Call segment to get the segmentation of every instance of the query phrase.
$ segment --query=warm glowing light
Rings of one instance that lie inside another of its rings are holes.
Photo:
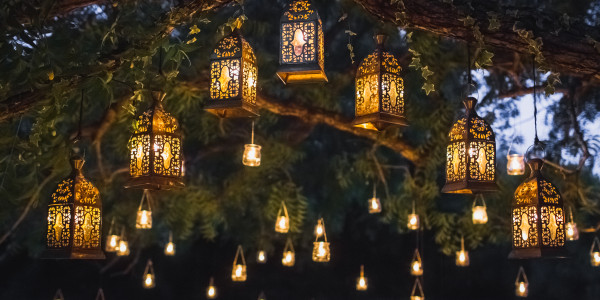
[[[462,250],[456,252],[456,257],[455,262],[457,266],[464,267],[469,266],[469,256],[468,251]]]
[[[242,161],[244,165],[249,166],[255,167],[260,166],[261,160],[261,146],[254,144],[247,144],[246,143],[245,148],[243,155],[243,159]]]
[[[572,211],[572,209],[570,209],[569,214],[570,218],[570,222],[566,223],[565,227],[566,231],[566,239],[569,241],[574,241],[579,239],[579,232],[577,226],[577,225],[574,221]]]
[[[600,266],[600,252],[598,251],[593,251],[591,255],[591,262],[592,266],[596,267]]]
[[[408,229],[412,230],[416,230],[419,229],[419,218],[418,214],[413,213],[408,215],[408,221],[407,225]]]
[[[319,237],[323,235],[324,231],[324,229],[321,223],[320,223],[315,226],[315,236]]]
[[[472,216],[473,224],[486,224],[488,220],[488,218],[487,211],[485,206],[475,206],[473,207]]]
[[[144,286],[145,288],[149,288],[153,287],[154,282],[151,274],[147,274],[144,282]]]
[[[241,265],[237,265],[235,269],[235,276],[238,277],[242,276],[243,268],[243,266]]]
[[[172,242],[170,242],[166,244],[164,251],[165,255],[170,256],[174,256],[175,254],[175,244]]]
[[[152,215],[151,217],[152,212],[148,210],[138,210],[137,215],[136,224],[136,228],[139,229],[151,229],[152,227]]]
[[[414,273],[419,272],[421,272],[421,266],[420,262],[416,262],[416,261],[412,263],[412,270]]]
[[[289,231],[290,227],[290,222],[288,213],[287,208],[284,202],[282,202],[281,206],[277,214],[277,217],[275,225],[275,231],[281,233],[286,233]]]
[[[263,250],[259,250],[257,254],[257,262],[260,263],[265,263],[267,260],[267,256],[265,251]]]
[[[207,298],[210,299],[214,299],[216,296],[216,288],[213,286],[209,286],[207,289]]]
[[[381,211],[381,206],[379,198],[375,198],[375,197],[369,199],[369,213],[373,214],[382,212]]]
[[[521,297],[527,297],[528,293],[528,284],[525,282],[522,281],[517,283],[516,296]]]
[[[295,255],[294,251],[290,251],[292,250],[288,251],[284,251],[282,261],[282,265],[285,266],[290,267],[294,266],[295,262]]]
[[[108,252],[115,252],[118,250],[119,242],[119,236],[117,235],[112,234],[107,237],[107,243],[105,249]]]
[[[329,262],[331,254],[330,251],[330,244],[327,239],[323,217],[318,220],[317,227],[321,227],[321,234],[316,236],[315,241],[313,244],[313,248],[312,257],[313,261],[318,262]],[[318,239],[322,238],[322,240]]]
[[[412,261],[411,262],[411,266],[410,271],[411,275],[416,276],[420,276],[423,274],[422,263],[420,255],[420,254],[417,248],[415,250]]]
[[[361,291],[366,291],[368,287],[367,283],[367,279],[365,278],[364,271],[364,267],[365,266],[361,265],[361,269],[359,278],[357,280],[356,286],[356,290]]]
[[[523,175],[525,172],[525,168],[524,155],[516,154],[510,154],[508,155],[507,156],[507,174],[510,175]]]
[[[245,258],[243,253],[243,249],[241,245],[239,245],[237,249],[235,257],[233,262],[232,275],[232,280],[237,282],[241,282],[246,281],[247,277],[246,265]]]
[[[128,242],[122,239],[119,242],[119,246],[117,252],[117,256],[126,256],[130,254],[130,251],[128,246]]]
[[[143,276],[144,280],[143,283],[143,287],[147,289],[150,289],[155,287],[155,281],[153,265],[151,260],[148,260]]]

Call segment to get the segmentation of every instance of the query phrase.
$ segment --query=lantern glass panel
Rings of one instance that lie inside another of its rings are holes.
[[[600,266],[600,251],[594,251],[590,253],[591,265],[595,267],[596,267]]]
[[[458,251],[457,250],[456,255],[455,262],[457,266],[466,267],[464,266],[469,266],[469,255],[468,251],[462,250]]]
[[[143,287],[146,289],[150,289],[154,288],[156,284],[155,281],[154,269],[153,268],[152,261],[149,260],[146,266],[143,276]]]
[[[527,297],[528,295],[528,283],[524,282],[525,281],[521,281],[516,283],[516,290],[515,292],[516,296],[521,297]]]
[[[291,267],[294,266],[295,262],[295,252],[292,250],[288,250],[290,251],[285,251],[283,252],[282,263],[283,266]]]
[[[175,245],[174,243],[170,241],[165,245],[164,254],[167,256],[174,256],[175,254]]]
[[[265,251],[263,250],[259,250],[257,254],[257,262],[262,264],[266,263],[267,259],[267,255]]]
[[[525,168],[524,155],[516,154],[510,154],[508,155],[507,156],[507,174],[510,175],[523,175],[525,172]]]
[[[330,242],[320,241],[318,242],[314,242],[313,245],[313,250],[312,257],[313,261],[318,262],[328,262],[330,259]]]
[[[232,280],[235,281],[245,281],[247,277],[246,270],[246,266],[241,264],[238,264],[234,266],[232,274]]]
[[[473,207],[472,216],[473,224],[486,224],[488,220],[488,218],[486,206],[481,205],[477,205]]]
[[[130,254],[130,250],[128,246],[128,242],[122,239],[119,242],[119,246],[117,252],[117,256],[127,256]]]
[[[148,210],[138,210],[137,213],[136,224],[136,228],[141,229],[151,229],[152,227],[152,212]]]
[[[112,234],[107,237],[107,239],[105,247],[105,251],[108,252],[115,252],[118,250],[119,242],[119,236],[117,235]]]
[[[244,165],[249,166],[254,166],[252,167],[260,166],[261,160],[261,147],[260,145],[252,144],[246,144],[245,147],[243,155],[243,159],[242,161]]]

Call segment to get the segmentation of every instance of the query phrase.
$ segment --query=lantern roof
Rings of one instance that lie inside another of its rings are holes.
[[[563,206],[563,201],[561,196],[556,187],[542,175],[541,170],[544,163],[542,159],[535,158],[527,162],[531,170],[530,176],[521,184],[517,188],[514,195],[514,205],[518,206],[527,205],[554,205]]]
[[[149,109],[139,116],[134,124],[134,134],[153,133],[179,133],[180,128],[177,119],[165,111],[162,105],[162,101],[165,97],[166,94],[161,92],[153,92],[153,104]]]
[[[51,196],[51,204],[66,204],[78,202],[94,205],[99,204],[99,190],[88,180],[83,175],[82,170],[85,160],[78,153],[71,156],[71,162],[72,170],[71,174],[62,180],[54,191]]]
[[[468,97],[463,101],[466,111],[465,116],[459,119],[453,126],[449,134],[450,142],[462,140],[483,140],[492,142],[495,141],[495,135],[490,125],[476,113],[475,107],[477,103],[476,99],[472,97]]]
[[[311,2],[307,0],[295,0],[289,4],[286,11],[281,18],[281,22],[306,21],[311,21],[318,20],[319,16],[317,10],[313,6]]]
[[[210,56],[210,60],[219,59],[241,58],[247,55],[252,61],[256,61],[255,55],[252,48],[248,42],[244,38],[241,33],[239,29],[235,29],[232,33],[226,36],[219,41]]]
[[[386,51],[384,46],[387,39],[386,35],[376,35],[375,38],[377,45],[375,51],[362,60],[358,68],[357,73],[357,77],[365,75],[370,74],[381,72],[393,73],[399,76],[402,69],[396,56]]]

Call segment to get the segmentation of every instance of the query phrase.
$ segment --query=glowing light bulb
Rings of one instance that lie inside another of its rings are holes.
[[[290,262],[292,260],[292,256],[291,253],[288,252],[285,257],[286,262]]]
[[[520,282],[519,285],[519,291],[520,293],[524,293],[526,289],[524,282]]]
[[[207,293],[208,297],[212,298],[213,297],[215,296],[216,292],[215,293],[215,288],[211,286],[210,288],[209,286]]]
[[[525,241],[529,240],[528,239],[528,232],[526,231],[522,231],[522,239]]]
[[[375,201],[371,201],[371,205],[372,209],[377,210],[379,208],[379,204]]]
[[[464,262],[466,258],[465,257],[465,253],[463,252],[462,251],[459,255],[459,260],[462,262]]]
[[[417,230],[419,227],[419,217],[417,214],[411,213],[413,214],[409,214],[407,228],[411,230]]]

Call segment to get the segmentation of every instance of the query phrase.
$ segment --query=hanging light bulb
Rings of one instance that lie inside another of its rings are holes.
[[[259,250],[257,253],[257,262],[262,264],[266,263],[267,259],[267,256],[266,251],[262,250]]]
[[[289,221],[289,217],[287,209],[285,202],[282,201],[282,204],[278,212],[275,227],[275,231],[281,233],[286,233],[288,232],[290,228]]]
[[[413,200],[412,207],[412,213],[408,215],[408,219],[407,226],[409,230],[418,230],[420,225],[419,218],[418,214],[415,213],[415,203]]]
[[[217,291],[215,286],[214,285],[214,280],[212,276],[210,279],[209,285],[207,289],[207,298],[210,299],[215,299],[217,296]]]
[[[366,291],[368,287],[367,279],[364,274],[364,265],[361,265],[360,271],[360,275],[357,280],[356,286],[356,290],[359,291]]]
[[[123,227],[121,235],[119,238],[119,245],[117,251],[117,256],[127,256],[130,254],[130,250],[128,245],[128,241],[126,239],[125,234],[125,230]]]
[[[473,224],[486,224],[488,220],[487,209],[485,201],[482,194],[478,194],[475,198],[472,208],[472,218]],[[481,205],[478,204],[476,200],[481,199]]]
[[[51,299],[56,300],[64,300],[64,297],[62,292],[61,289],[58,289],[55,294],[53,298]]]
[[[322,235],[320,236],[317,235],[314,243],[313,244],[313,248],[312,257],[313,261],[318,262],[328,262],[330,259],[330,244],[327,240],[323,217],[318,220],[318,224],[322,229]],[[323,237],[323,241],[318,241],[321,236]]]
[[[579,232],[577,226],[577,225],[574,221],[573,215],[572,213],[572,209],[570,209],[570,220],[566,225],[566,239],[569,241],[574,241],[579,239]]]
[[[241,245],[239,245],[237,249],[233,264],[232,275],[232,280],[237,282],[241,282],[246,281],[247,277],[246,268],[245,256],[244,258],[243,250]]]
[[[143,195],[140,202],[137,213],[136,224],[136,229],[152,229],[152,214],[149,196],[150,196],[148,190],[144,189]],[[144,201],[146,199],[147,209],[143,208]]]
[[[118,250],[119,242],[119,236],[114,233],[114,218],[113,216],[107,237],[106,243],[105,246],[105,251],[108,252],[115,252]]]
[[[382,209],[381,210],[381,206],[380,199],[376,197],[376,186],[374,183],[373,188],[373,197],[369,199],[368,203],[369,211],[370,214],[380,213]]]
[[[255,167],[260,166],[261,160],[261,146],[256,144],[254,144],[254,120],[252,123],[251,144],[246,144],[245,147],[243,155],[243,159],[242,161],[244,165],[249,166]]]
[[[167,256],[174,256],[175,254],[175,245],[172,240],[172,233],[170,230],[169,235],[169,242],[165,245],[164,254]]]
[[[522,266],[520,266],[518,274],[515,283],[516,288],[515,293],[517,297],[527,297],[528,295],[528,281],[524,270]]]
[[[295,262],[295,253],[291,239],[288,237],[286,244],[284,248],[282,260],[282,265],[285,266],[290,267],[294,266]]]
[[[415,250],[412,261],[411,262],[411,269],[410,271],[411,275],[416,276],[420,276],[423,274],[422,263],[419,251],[417,250],[419,249],[415,249]]]
[[[592,267],[596,267],[600,266],[600,240],[596,237],[595,237],[590,250],[590,257]]]
[[[143,276],[143,287],[146,289],[150,289],[155,287],[155,278],[153,266],[152,261],[149,259],[146,266]]]
[[[464,243],[464,237],[461,236],[461,250],[456,252],[456,257],[455,262],[457,266],[464,267],[469,266],[469,255],[468,251],[465,250]]]
[[[414,283],[410,298],[410,300],[423,300],[425,299],[423,289],[421,284],[419,278],[416,278],[415,283]]]

